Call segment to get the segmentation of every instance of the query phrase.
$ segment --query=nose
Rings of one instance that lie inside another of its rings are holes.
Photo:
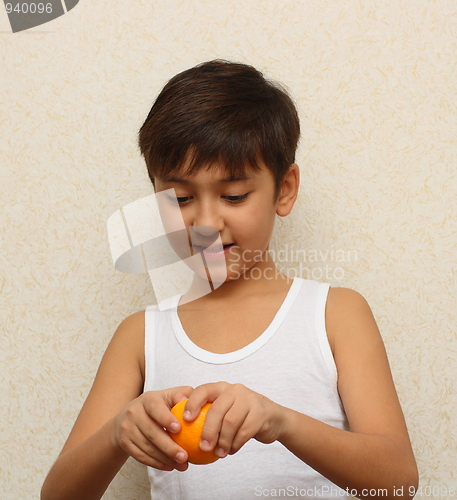
[[[224,219],[218,208],[218,203],[211,200],[201,200],[194,204],[195,210],[191,226],[194,231],[203,236],[210,237],[224,228]]]

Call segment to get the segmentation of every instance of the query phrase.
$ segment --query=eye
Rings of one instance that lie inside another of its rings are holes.
[[[245,193],[247,194],[236,196],[222,196],[231,204],[237,204],[248,198],[249,193]],[[180,205],[184,205],[193,197],[167,197],[171,200],[177,200],[178,204]]]
[[[172,201],[176,201],[181,205],[187,202],[190,198],[191,197],[178,197],[168,196],[167,194],[167,198]]]
[[[249,193],[246,193],[246,194],[238,196],[225,196],[226,200],[233,204],[239,203],[244,200],[248,197]]]

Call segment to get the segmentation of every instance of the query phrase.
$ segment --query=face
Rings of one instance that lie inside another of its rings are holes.
[[[276,208],[273,198],[274,192],[274,179],[272,174],[265,166],[259,171],[247,170],[243,179],[230,179],[225,170],[216,166],[207,170],[203,169],[191,176],[176,175],[166,179],[155,178],[156,193],[173,188],[176,194],[178,204],[187,232],[187,237],[191,255],[205,250],[204,255],[207,261],[224,265],[228,273],[225,281],[239,278],[254,267],[264,268],[266,255],[274,227]],[[211,247],[216,248],[218,235],[222,244],[230,246],[224,251],[210,251]]]

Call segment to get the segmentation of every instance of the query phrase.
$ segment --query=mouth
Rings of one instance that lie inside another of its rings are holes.
[[[197,245],[193,245],[195,246],[193,247],[197,249],[197,251],[214,252],[221,252],[223,249],[224,251],[235,244],[232,243],[231,244],[212,246],[213,247],[208,247]]]

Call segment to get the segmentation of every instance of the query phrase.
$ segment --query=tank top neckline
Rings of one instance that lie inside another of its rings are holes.
[[[182,295],[175,295],[172,306],[169,310],[171,317],[172,328],[177,341],[185,351],[193,357],[204,362],[214,364],[225,364],[239,361],[249,356],[258,350],[272,338],[287,315],[302,287],[304,280],[295,276],[286,296],[279,308],[270,324],[259,337],[249,344],[238,350],[226,353],[215,353],[201,348],[194,343],[188,336],[183,327],[177,311],[177,306]]]

